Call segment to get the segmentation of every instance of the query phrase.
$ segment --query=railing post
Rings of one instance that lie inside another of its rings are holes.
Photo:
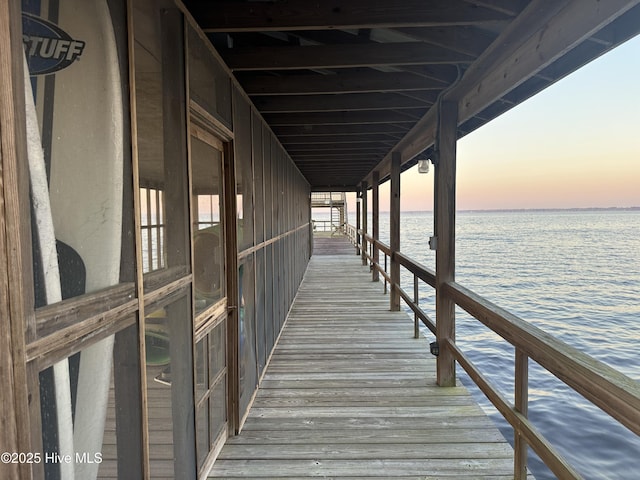
[[[356,246],[356,255],[361,255],[361,250],[359,246],[361,241],[361,237],[359,231],[361,228],[361,209],[360,211],[362,201],[361,200],[361,193],[358,191],[356,194],[356,230],[355,234]]]
[[[525,417],[528,417],[528,356],[520,349],[516,347],[515,358],[515,409]],[[514,433],[515,446],[514,444],[514,478],[518,480],[527,478],[528,448],[527,442],[523,437],[519,430],[515,428]]]
[[[419,304],[419,290],[418,277],[414,274],[413,281],[414,279],[414,302],[417,307]],[[414,337],[415,339],[419,338],[419,319],[417,313],[414,312]]]
[[[440,104],[439,119],[436,138],[437,152],[436,158],[434,194],[436,265],[436,338],[441,347],[437,361],[437,381],[440,386],[456,386],[455,364],[454,354],[446,347],[448,339],[455,343],[455,305],[453,300],[444,295],[442,287],[445,283],[455,280],[454,270],[455,264],[455,244],[456,150],[458,109],[457,102],[451,101],[444,101]]]
[[[364,267],[367,263],[367,239],[366,241],[367,228],[367,182],[363,180],[362,185],[362,228],[363,232],[362,241],[362,264]]]
[[[400,279],[400,266],[396,255],[400,250],[400,174],[401,156],[400,152],[393,152],[391,164],[390,210],[390,239],[391,261],[390,275],[391,279],[390,306],[391,311],[400,311],[400,295],[399,291]]]
[[[372,220],[373,226],[372,224],[373,237],[375,241],[380,241],[379,234],[379,171],[374,171],[372,175]],[[377,282],[379,281],[379,272],[378,268],[379,264],[379,248],[375,242],[373,245],[373,261],[374,267],[372,271],[372,281]]]
[[[384,257],[384,269],[385,273],[388,273],[388,256],[385,252]],[[385,275],[384,280],[384,293],[385,295],[388,293],[388,289],[387,278]]]

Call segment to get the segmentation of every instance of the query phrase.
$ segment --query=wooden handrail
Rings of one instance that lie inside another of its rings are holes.
[[[442,287],[443,293],[473,317],[482,323],[516,348],[516,381],[520,395],[526,395],[528,377],[526,365],[527,358],[531,358],[544,368],[636,434],[640,436],[640,384],[624,374],[565,343],[494,304],[455,282],[446,282]],[[440,347],[449,349],[457,361],[514,429],[516,436],[521,436],[559,479],[581,479],[580,475],[551,445],[542,434],[535,429],[526,416],[526,407],[523,413],[506,401],[451,339],[444,339]],[[435,272],[399,252],[392,252],[388,246],[358,229],[365,240],[396,260],[417,278],[435,288]],[[431,331],[435,333],[435,324],[400,286],[396,285],[403,300]],[[516,451],[515,468],[516,478],[524,478],[526,462]],[[387,274],[379,265],[371,263],[389,280]],[[520,403],[526,406],[526,399],[519,399]],[[367,259],[372,262],[371,256],[367,254]]]
[[[435,272],[421,264],[411,259],[405,255],[399,252],[396,252],[395,255],[398,260],[400,264],[417,277],[429,285],[435,288]]]
[[[401,297],[405,302],[420,319],[427,328],[435,335],[436,329],[435,322],[417,305],[414,302],[406,292],[401,288],[399,288],[399,292]]]
[[[499,307],[455,282],[449,282],[443,286],[446,295],[452,297],[456,304],[507,341],[523,351],[528,356],[582,395],[635,433],[640,435],[640,384],[613,368],[570,346],[538,328]]]
[[[463,368],[474,382],[513,428],[518,433],[524,436],[528,443],[558,479],[582,479],[583,477],[572,467],[567,462],[532,424],[527,418],[516,410],[490,383],[464,354],[455,343],[448,339],[445,342],[447,348],[451,349],[456,360]]]

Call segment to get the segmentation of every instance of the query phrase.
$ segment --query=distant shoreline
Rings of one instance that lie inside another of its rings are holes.
[[[640,206],[634,206],[632,207],[587,207],[565,208],[529,208],[493,209],[471,209],[457,210],[457,213],[514,213],[557,212],[587,212],[591,211],[596,212],[615,212],[636,211],[640,211]],[[400,213],[433,213],[433,210],[404,210]],[[355,215],[356,212],[351,210],[347,213]],[[380,213],[388,213],[390,212],[381,210]]]
[[[481,213],[504,212],[514,212],[518,213],[535,212],[578,212],[595,211],[599,212],[620,211],[640,211],[640,206],[633,207],[590,207],[568,208],[534,208],[528,209],[524,208],[520,209],[475,209],[459,210],[456,212],[463,213],[469,212],[472,213]]]

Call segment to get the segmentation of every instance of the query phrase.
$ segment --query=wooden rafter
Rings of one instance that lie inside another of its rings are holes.
[[[408,26],[461,25],[479,24],[511,19],[510,14],[491,8],[486,8],[458,0],[397,0],[390,2],[383,0],[335,0],[323,2],[304,0],[290,0],[286,2],[265,2],[261,1],[239,2],[224,1],[215,3],[215,8],[211,8],[209,2],[201,1],[188,3],[205,32],[272,31],[305,30],[372,28],[388,28]]]
[[[386,123],[384,124],[366,124],[338,125],[300,125],[278,126],[273,126],[273,130],[276,135],[280,137],[285,136],[290,136],[303,137],[308,135],[319,136],[351,135],[372,134],[383,134],[404,135],[409,129],[408,125],[400,124]]]
[[[435,102],[437,94],[431,92],[419,100],[402,95],[373,93],[326,95],[322,95],[258,97],[254,100],[256,107],[263,113],[288,112],[329,112],[375,110],[404,109],[426,108]]]
[[[515,16],[526,6],[528,0],[464,0],[470,4],[492,9],[505,14]]]
[[[260,75],[241,77],[240,80],[246,92],[250,95],[306,95],[334,93],[359,93],[390,92],[441,89],[447,85],[446,81],[423,77],[409,72],[379,72],[370,70],[362,72],[350,72],[328,75],[304,75],[274,76]]]
[[[285,146],[289,146],[293,148],[296,145],[312,145],[316,146],[325,144],[334,145],[343,143],[351,145],[368,144],[375,142],[383,142],[392,146],[400,139],[401,135],[386,134],[381,134],[342,135],[341,134],[318,136],[283,136],[279,137],[280,142]]]
[[[496,36],[484,30],[468,26],[455,26],[451,27],[424,27],[402,28],[395,30],[415,40],[422,41],[456,52],[476,57],[480,55],[494,40]]]
[[[240,49],[231,49],[221,52],[228,66],[234,71],[253,70],[287,70],[343,68],[385,66],[453,64],[471,63],[474,58],[470,55],[449,51],[423,42],[379,43],[339,45],[322,45],[244,48]]]
[[[375,152],[384,151],[385,153],[394,145],[393,142],[372,142],[368,143],[360,143],[343,145],[335,144],[318,144],[290,145],[287,151],[291,154],[298,154],[324,152],[344,152],[348,153],[355,152]]]
[[[301,113],[288,114],[284,113],[273,113],[264,115],[265,120],[271,125],[277,126],[296,125],[340,125],[353,124],[357,125],[383,123],[415,123],[421,116],[421,109],[412,109],[412,113],[393,111],[341,112],[323,112]]]

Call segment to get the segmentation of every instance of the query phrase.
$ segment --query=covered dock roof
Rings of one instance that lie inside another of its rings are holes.
[[[325,2],[302,0],[274,1],[220,1],[186,0],[187,7],[314,190],[357,190],[364,179],[371,185],[373,170],[377,170],[383,180],[390,172],[391,152],[401,153],[403,170],[432,155],[436,133],[437,103],[445,100],[458,102],[458,138],[464,136],[588,62],[640,32],[640,7],[635,0],[576,0],[568,1],[524,0],[336,0]]]

